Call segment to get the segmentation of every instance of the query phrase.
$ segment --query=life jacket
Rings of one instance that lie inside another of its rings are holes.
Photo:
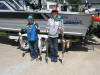
[[[27,31],[28,41],[34,41],[38,40],[38,37],[36,31],[36,27],[35,26],[37,25],[33,24],[32,27],[31,31],[30,33],[30,28],[31,27],[27,26]]]
[[[92,19],[93,21],[100,22],[100,16],[93,16]]]
[[[100,25],[100,16],[92,16],[93,27],[96,28],[97,28],[98,25]]]

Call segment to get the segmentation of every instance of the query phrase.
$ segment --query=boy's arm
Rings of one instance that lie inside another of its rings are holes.
[[[62,32],[64,32],[63,20],[62,18],[59,25],[59,30]]]
[[[37,22],[35,26],[36,28],[36,32],[39,33],[40,33],[40,28]]]
[[[24,25],[23,27],[19,29],[19,32],[23,34],[27,32],[27,25]]]
[[[49,18],[47,24],[46,29],[46,31],[47,33],[50,27],[50,20]]]

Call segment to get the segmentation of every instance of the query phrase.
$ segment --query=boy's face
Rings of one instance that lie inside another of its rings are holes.
[[[57,12],[56,12],[52,12],[52,15],[55,19],[58,14]]]
[[[29,19],[29,22],[32,23],[33,23],[33,19]]]

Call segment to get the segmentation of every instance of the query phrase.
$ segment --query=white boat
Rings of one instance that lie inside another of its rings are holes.
[[[52,2],[48,2],[47,4],[48,4],[45,10],[43,9],[34,9],[34,11],[31,7],[30,9],[31,6],[28,5],[27,7],[26,4],[24,0],[19,0],[19,1],[18,3],[18,0],[17,1],[15,0],[3,0],[1,1],[0,2],[0,31],[7,31],[14,32],[18,32],[19,28],[24,27],[27,23],[27,17],[29,14],[33,14],[35,19],[36,19],[37,23],[39,24],[41,29],[41,33],[44,33],[45,32],[45,28],[47,23],[47,21],[50,16],[50,12],[51,12],[50,10],[56,6],[56,3]],[[88,25],[91,19],[91,15],[89,14],[82,14],[79,12],[63,11],[59,8],[61,7],[58,7],[59,11],[59,13],[62,17],[62,18],[64,21],[64,27],[65,31],[64,33],[68,35],[72,35],[85,36],[88,28]],[[20,2],[20,1],[22,1],[24,2]],[[61,3],[60,6],[62,6]],[[11,1],[13,2],[10,2]]]

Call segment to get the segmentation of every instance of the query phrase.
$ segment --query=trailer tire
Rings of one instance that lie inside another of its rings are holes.
[[[25,51],[29,51],[29,43],[27,39],[28,38],[24,36],[20,36],[19,41],[20,45],[20,49]]]

